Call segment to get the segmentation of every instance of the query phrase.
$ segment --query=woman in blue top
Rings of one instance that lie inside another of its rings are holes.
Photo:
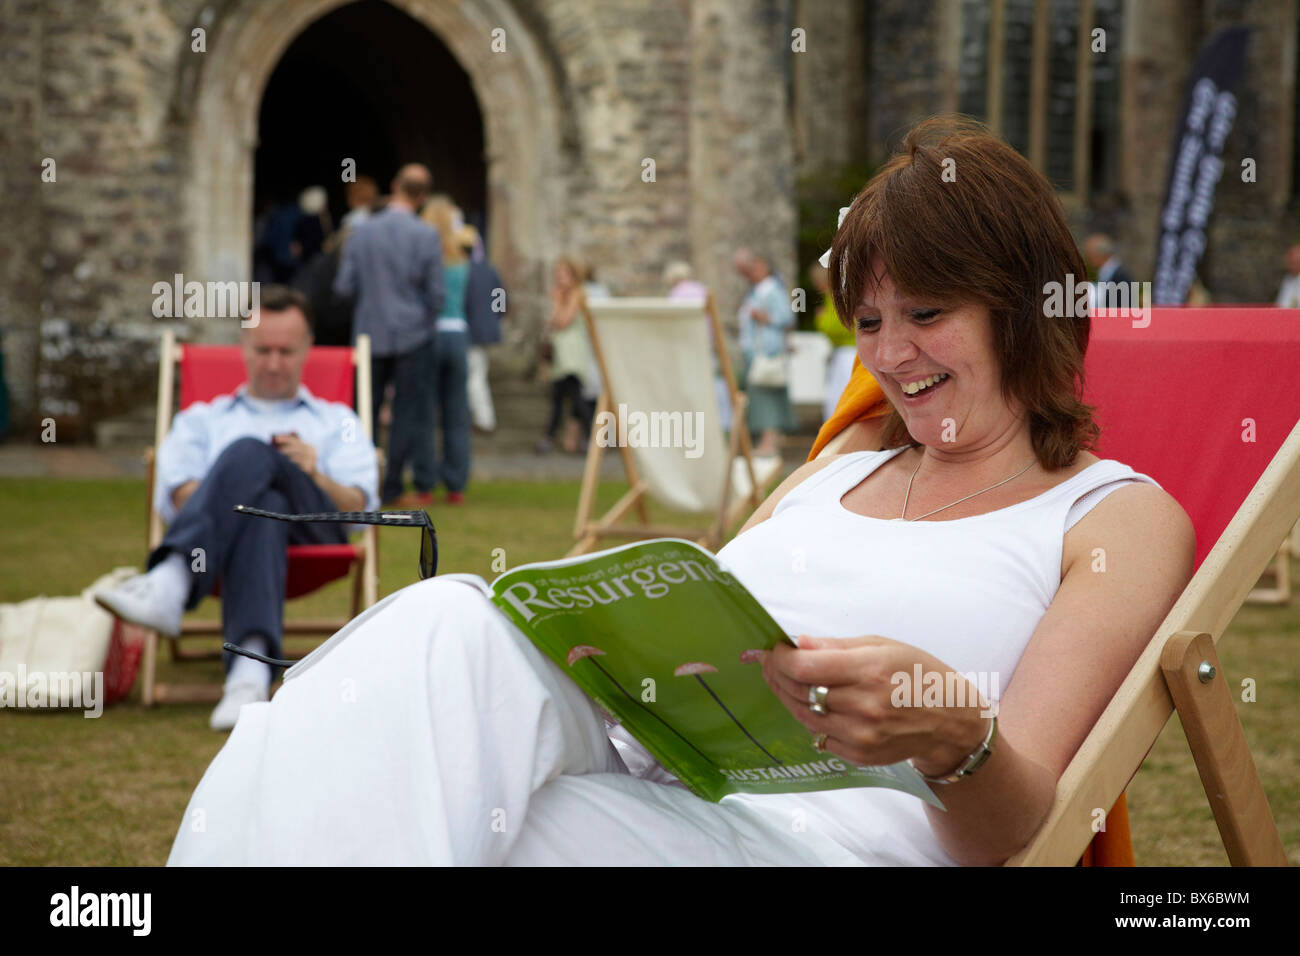
[[[443,255],[444,304],[437,320],[436,349],[432,395],[434,406],[434,461],[435,486],[440,482],[447,487],[447,501],[454,504],[462,503],[470,472],[471,428],[468,398],[468,365],[469,331],[465,307],[469,270],[469,255],[460,242],[461,225],[456,221],[459,211],[446,195],[434,195],[421,213],[425,221],[436,228],[441,238]]]
[[[743,380],[748,398],[748,428],[759,436],[754,452],[758,456],[779,456],[781,435],[794,429],[796,423],[788,392],[788,361],[786,355],[785,335],[796,325],[788,293],[779,279],[773,274],[766,258],[746,248],[737,250],[734,259],[734,267],[752,286],[738,313],[740,345],[744,360]],[[754,375],[755,366],[760,358],[771,364],[776,363],[774,377],[769,380]]]

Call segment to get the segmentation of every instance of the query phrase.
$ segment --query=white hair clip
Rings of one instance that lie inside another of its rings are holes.
[[[839,211],[837,226],[837,232],[851,208],[851,207],[841,207]],[[820,264],[823,268],[829,268],[829,260],[832,249],[828,249],[818,260]]]

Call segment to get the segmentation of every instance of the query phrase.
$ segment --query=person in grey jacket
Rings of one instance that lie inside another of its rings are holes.
[[[432,462],[432,397],[430,387],[435,358],[435,326],[444,299],[441,242],[438,232],[416,214],[432,187],[432,174],[421,164],[402,166],[392,184],[392,198],[387,207],[357,225],[344,245],[342,260],[333,288],[337,294],[356,297],[352,340],[362,333],[371,336],[374,435],[379,435],[379,410],[388,384],[394,384],[392,423],[387,445],[387,465],[382,488],[382,502],[389,505],[403,498],[403,472],[408,462],[413,466],[417,498],[429,496],[436,479],[427,466]]]

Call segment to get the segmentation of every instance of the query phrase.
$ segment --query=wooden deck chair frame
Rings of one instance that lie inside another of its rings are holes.
[[[1181,721],[1231,865],[1287,865],[1285,852],[1233,702],[1233,694],[1216,652],[1216,644],[1300,515],[1300,422],[1267,467],[1110,702],[1060,778],[1051,810],[1031,842],[1008,861],[1008,865],[1074,865],[1092,838],[1096,808],[1110,809],[1133,778],[1175,709]]]
[[[164,332],[160,348],[157,413],[154,445],[145,451],[146,470],[147,544],[149,554],[161,543],[163,536],[162,518],[153,506],[156,455],[171,428],[176,368],[182,357],[184,346],[178,344],[171,330]],[[349,617],[284,620],[284,636],[330,635],[378,599],[378,544],[376,526],[366,526],[359,543],[360,557],[353,569]],[[220,699],[223,688],[218,684],[164,684],[157,681],[156,668],[160,635],[155,631],[146,631],[142,662],[142,704],[147,707],[164,702],[214,702]],[[353,348],[353,363],[357,373],[356,406],[365,436],[371,438],[371,399],[369,337],[361,334]],[[167,638],[172,660],[181,661],[221,659],[221,650],[194,651],[181,648],[181,641],[190,637],[214,637],[222,633],[220,620],[187,622],[178,638]]]
[[[618,404],[614,393],[618,386],[610,378],[599,334],[585,297],[581,299],[580,309],[602,378],[603,386],[590,436],[574,530],[575,546],[567,553],[571,556],[591,552],[605,537],[632,540],[656,537],[678,537],[688,539],[713,552],[721,546],[727,530],[756,509],[762,502],[768,489],[780,474],[779,470],[760,484],[754,466],[752,444],[746,422],[747,397],[737,386],[713,295],[708,293],[704,304],[721,372],[731,399],[732,417],[728,461],[717,511],[707,528],[650,524],[646,498],[650,485],[639,476],[631,449],[621,444],[618,449],[630,488],[601,518],[591,520],[605,449],[596,439],[601,413],[615,410]],[[744,495],[734,495],[731,464],[739,457],[743,461],[748,477],[749,492]],[[634,507],[641,523],[620,526],[618,522]]]
[[[1290,557],[1294,555],[1300,557],[1300,525],[1297,525],[1284,540],[1276,554],[1269,572],[1275,581],[1273,587],[1256,587],[1246,597],[1247,602],[1274,605],[1288,605],[1291,599]]]

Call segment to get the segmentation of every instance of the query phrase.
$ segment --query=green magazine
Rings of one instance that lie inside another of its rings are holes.
[[[454,575],[481,588],[500,610],[610,715],[620,722],[662,765],[703,798],[714,802],[731,793],[782,793],[876,786],[904,791],[942,809],[942,804],[910,764],[859,768],[833,753],[815,751],[810,734],[774,696],[749,652],[772,649],[778,641],[793,642],[751,594],[706,551],[684,539],[664,538],[638,542],[576,557],[524,565],[502,574],[490,586],[474,575]]]

